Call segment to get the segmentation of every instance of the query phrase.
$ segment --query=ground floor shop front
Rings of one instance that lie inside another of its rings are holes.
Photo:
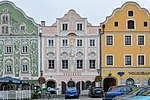
[[[103,74],[102,78],[103,77],[102,81],[103,85],[105,91],[107,91],[110,86],[121,85],[136,85],[138,86],[147,85],[145,86],[150,85],[150,71],[149,69],[143,70],[135,70],[131,69],[133,70],[118,70],[120,71],[116,70],[103,70]]]

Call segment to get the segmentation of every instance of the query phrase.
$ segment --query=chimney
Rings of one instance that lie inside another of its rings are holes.
[[[45,21],[41,21],[41,26],[45,26]]]

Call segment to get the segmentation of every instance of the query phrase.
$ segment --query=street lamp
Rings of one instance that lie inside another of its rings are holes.
[[[102,85],[102,41],[101,37],[103,33],[104,35],[105,24],[102,25],[102,29],[103,30],[99,29],[99,65],[100,71],[99,69],[100,79],[100,88]]]

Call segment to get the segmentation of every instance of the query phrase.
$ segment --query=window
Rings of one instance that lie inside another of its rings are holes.
[[[113,36],[106,36],[106,39],[107,45],[113,45]]]
[[[3,15],[2,18],[2,24],[8,24],[8,15]]]
[[[146,23],[148,22],[144,22],[144,27],[147,27],[148,24]]]
[[[63,23],[62,26],[62,30],[68,30],[68,24],[67,23]]]
[[[62,69],[68,69],[68,60],[62,60]]]
[[[128,23],[128,29],[135,29],[134,25],[134,21],[133,20],[129,20]]]
[[[2,34],[7,34],[8,32],[8,26],[2,26]]]
[[[22,72],[28,72],[28,64],[23,64],[22,67]]]
[[[125,58],[125,65],[131,65],[131,55],[126,55]]]
[[[22,48],[22,53],[28,53],[28,47],[25,45],[23,45]]]
[[[142,35],[138,35],[138,45],[144,45],[144,36]]]
[[[77,46],[82,46],[82,40],[80,39],[78,40],[77,41]]]
[[[6,73],[9,73],[13,71],[12,68],[12,64],[7,64],[6,67]]]
[[[96,64],[95,60],[89,60],[89,68],[91,69],[95,69],[95,64],[96,66],[95,62]]]
[[[90,39],[90,47],[95,47],[95,39]]]
[[[53,47],[54,45],[54,40],[52,39],[50,40],[48,40],[48,45],[49,47]]]
[[[112,55],[108,55],[106,59],[107,59],[107,65],[113,65],[113,56]]]
[[[77,69],[82,69],[83,67],[83,60],[77,60]]]
[[[144,55],[138,55],[138,65],[144,65]]]
[[[62,42],[62,46],[68,46],[68,40],[67,39],[63,39]]]
[[[133,11],[128,11],[128,16],[130,16],[128,17],[133,16]]]
[[[125,45],[131,45],[131,36],[127,35],[125,37]]]
[[[12,52],[12,46],[6,46],[6,54],[11,54]]]
[[[48,69],[54,69],[54,60],[48,60]]]
[[[118,22],[114,22],[114,26],[117,27],[118,27]]]
[[[77,23],[77,30],[83,30],[83,24],[81,23]]]
[[[20,29],[21,31],[25,31],[25,26],[21,26]]]

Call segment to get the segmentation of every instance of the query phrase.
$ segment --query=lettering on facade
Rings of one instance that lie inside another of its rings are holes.
[[[81,73],[64,73],[64,76],[81,76]]]
[[[129,75],[150,75],[150,72],[129,72]]]

